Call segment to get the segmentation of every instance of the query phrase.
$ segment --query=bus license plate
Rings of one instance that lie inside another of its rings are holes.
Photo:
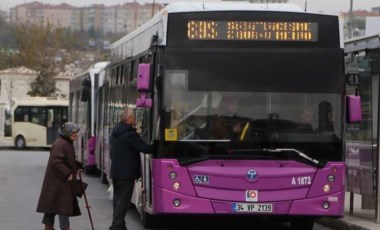
[[[273,211],[273,209],[272,204],[262,203],[233,203],[232,206],[233,211],[236,212],[249,212],[266,213],[272,213]]]

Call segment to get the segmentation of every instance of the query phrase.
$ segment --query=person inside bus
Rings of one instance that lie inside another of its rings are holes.
[[[110,136],[111,174],[110,176],[112,180],[113,188],[113,217],[111,226],[108,228],[111,230],[127,230],[125,219],[130,203],[134,188],[135,182],[141,175],[140,156],[140,152],[147,153],[151,153],[151,146],[145,143],[136,131],[135,124],[136,126],[136,120],[132,110],[126,108],[121,112],[119,121],[115,126]]]
[[[78,174],[82,170],[76,159],[76,157],[73,142],[78,138],[79,126],[72,122],[66,122],[60,127],[58,132],[59,136],[52,145],[49,158],[47,165],[42,187],[36,211],[44,214],[42,222],[45,226],[45,230],[54,230],[54,220],[56,215],[59,215],[60,228],[63,230],[70,230],[69,216],[80,216],[81,214],[76,195],[73,192],[73,184],[75,181]]]
[[[233,97],[227,97],[227,96],[222,99],[219,110],[215,112],[217,113],[211,118],[210,125],[210,139],[223,139],[238,140],[240,134],[242,130],[242,125],[238,118],[238,114],[239,102],[237,98]]]
[[[334,132],[334,116],[331,103],[326,101],[321,101],[323,102],[320,102],[318,107],[319,125],[319,131],[322,132]]]
[[[313,107],[309,106],[305,106],[307,107],[304,107],[301,113],[300,118],[300,122],[298,126],[298,128],[299,128],[306,131],[312,131],[313,129],[314,117],[315,119],[314,111]]]

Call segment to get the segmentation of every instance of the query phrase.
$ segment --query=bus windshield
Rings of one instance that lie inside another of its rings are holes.
[[[187,146],[183,148],[189,150],[189,144],[200,143],[200,149],[191,150],[191,158],[207,155],[220,156],[229,153],[241,153],[245,150],[288,148],[293,148],[317,159],[324,160],[337,160],[341,159],[342,138],[341,121],[342,123],[341,98],[339,84],[334,83],[337,79],[333,77],[327,82],[332,82],[330,85],[323,84],[306,77],[300,77],[304,72],[282,72],[283,76],[288,81],[275,82],[262,79],[258,87],[253,83],[249,84],[250,88],[245,85],[253,79],[260,81],[260,77],[266,78],[265,73],[256,72],[254,67],[241,73],[237,70],[237,74],[230,77],[222,76],[218,82],[212,72],[213,68],[219,73],[232,73],[229,65],[221,66],[214,66],[209,62],[204,70],[201,66],[196,69],[194,63],[186,58],[186,65],[171,66],[165,72],[164,130],[170,130],[176,132],[176,138],[170,140],[176,142],[176,146]],[[312,73],[314,78],[327,79],[334,74],[317,70]],[[245,155],[257,155],[259,151],[245,151]],[[232,63],[238,68],[237,62],[224,57],[225,61]],[[177,151],[176,156],[180,158],[184,152]],[[175,63],[181,63],[181,58],[177,57]],[[236,157],[236,154],[230,154],[229,157]],[[281,157],[285,154],[274,154]],[[264,155],[269,156],[267,150]],[[314,76],[318,73],[322,76]],[[200,78],[199,74],[204,74]]]
[[[304,133],[334,133],[337,137],[341,136],[341,130],[336,120],[340,118],[335,114],[340,114],[340,108],[338,104],[340,97],[337,95],[307,94],[285,93],[225,92],[191,92],[179,91],[172,89],[171,94],[179,93],[167,104],[169,121],[164,128],[177,129],[177,136],[179,141],[192,140],[213,140],[218,141],[222,140],[229,141],[234,137],[227,133],[223,133],[223,127],[208,127],[208,123],[212,122],[213,119],[221,125],[223,119],[229,126],[239,122],[242,131],[247,123],[253,127],[247,127],[258,135],[265,130],[269,129],[274,132],[289,133],[299,133],[303,130],[302,135],[292,138],[288,135],[269,135],[268,138],[277,139],[281,138],[285,141],[290,140],[305,141]],[[248,137],[246,132],[246,136],[239,136],[238,140],[247,140]],[[220,128],[220,130],[211,130],[211,128]],[[331,114],[322,114],[330,112],[331,110]]]

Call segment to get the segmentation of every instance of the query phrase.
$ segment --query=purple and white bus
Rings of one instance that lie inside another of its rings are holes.
[[[176,2],[169,5],[136,30],[112,44],[111,58],[104,91],[104,116],[99,128],[108,134],[117,121],[120,110],[125,107],[135,108],[138,129],[145,140],[154,146],[154,153],[150,155],[141,154],[142,177],[141,184],[137,184],[133,200],[137,197],[141,198],[142,204],[138,206],[144,226],[153,226],[162,214],[181,215],[185,214],[280,217],[292,223],[292,229],[312,229],[316,217],[342,217],[344,210],[345,180],[344,145],[343,133],[346,119],[346,103],[343,52],[343,43],[340,31],[341,24],[339,16],[308,13],[291,4],[253,4],[245,2],[202,3],[198,2]],[[104,147],[99,154],[107,158],[109,151]],[[109,164],[103,167],[103,174],[108,175]],[[358,121],[359,114],[353,114],[354,121]],[[107,143],[108,136],[104,135],[103,142]]]
[[[77,160],[85,165],[85,172],[89,174],[97,172],[98,166],[95,164],[101,160],[99,159],[95,160],[95,155],[92,150],[96,144],[97,135],[96,130],[96,122],[102,110],[101,105],[98,100],[99,94],[98,89],[102,86],[105,75],[105,69],[108,63],[109,62],[97,62],[83,72],[74,76],[70,81],[69,88],[69,120],[77,123],[80,127],[80,132],[77,139],[74,143],[75,150],[77,155]]]

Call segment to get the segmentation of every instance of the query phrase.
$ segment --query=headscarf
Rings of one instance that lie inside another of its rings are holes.
[[[68,138],[69,137],[70,137],[72,133],[77,132],[79,132],[80,128],[79,125],[73,122],[66,122],[59,128],[58,133],[60,135]]]

